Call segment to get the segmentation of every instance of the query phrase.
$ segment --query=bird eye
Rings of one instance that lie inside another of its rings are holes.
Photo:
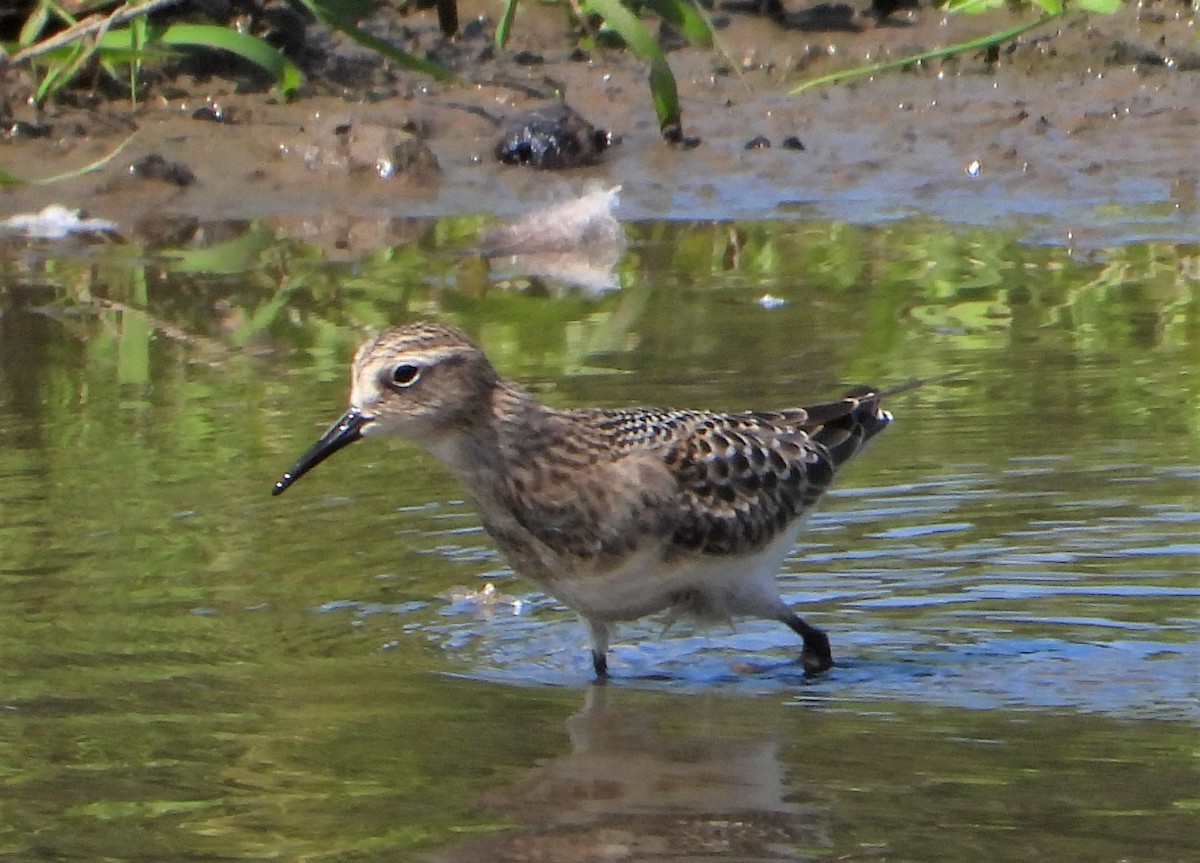
[[[420,378],[421,372],[421,368],[415,365],[404,363],[396,366],[391,373],[391,382],[397,386],[402,387],[407,387],[413,385]]]

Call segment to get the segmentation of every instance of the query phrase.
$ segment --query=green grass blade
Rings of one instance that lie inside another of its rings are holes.
[[[24,22],[18,34],[18,46],[26,47],[35,43],[49,21],[49,14],[48,7],[44,4],[39,3],[37,7]]]
[[[33,96],[35,104],[42,105],[49,96],[57,92],[69,84],[86,64],[90,61],[96,50],[93,45],[76,44],[68,50],[68,57],[62,62],[50,66],[46,75],[38,85]]]
[[[713,45],[713,34],[709,24],[693,0],[644,0],[643,5],[652,10],[662,18],[679,29],[693,47],[708,48]]]
[[[302,83],[303,76],[298,67],[268,43],[258,38],[216,25],[192,24],[175,24],[166,28],[157,40],[160,44],[171,47],[197,47],[226,51],[241,57],[265,70],[274,77],[277,87],[284,96],[289,96],[297,90]]]
[[[135,133],[129,136],[112,151],[98,159],[79,168],[31,182],[37,185],[47,185],[61,181],[75,178],[103,167],[119,155],[131,142],[136,135]]]
[[[149,34],[146,18],[138,18],[130,23],[131,40],[135,51],[142,51],[148,42]],[[129,63],[129,81],[131,100],[136,104],[138,97],[138,85],[140,78],[142,63],[140,58]]]
[[[669,66],[664,59],[659,62],[652,62],[649,75],[649,85],[656,112],[660,125],[660,132],[666,137],[677,140],[681,133],[681,111],[675,79]]]
[[[650,63],[649,81],[652,98],[663,134],[669,136],[678,135],[681,114],[675,78],[658,43],[636,16],[618,0],[588,0],[583,5],[585,10],[600,15],[611,28],[616,31],[635,54]]]
[[[1001,32],[989,34],[978,38],[922,53],[865,67],[859,67],[825,75],[802,83],[788,92],[791,95],[796,95],[813,88],[856,78],[874,75],[920,62],[966,52],[981,50],[991,45],[1011,40],[1058,17],[1057,15],[1044,15],[1035,21],[1017,26]]]
[[[501,52],[505,49],[516,12],[518,0],[506,0],[506,4],[494,36],[494,44],[497,51]]]
[[[156,48],[152,45],[142,49],[136,49],[131,46],[128,38],[108,39],[107,35],[96,46],[97,57],[108,63],[121,64],[145,63],[151,61],[159,61],[178,56],[179,52]],[[57,56],[54,51],[43,56],[50,57]]]
[[[1010,0],[951,0],[946,5],[947,11],[962,14],[976,14],[1011,6]],[[1063,12],[1063,0],[1031,0],[1031,4],[1039,8],[1047,15],[1057,15]],[[1122,0],[1115,0],[1118,6]],[[1098,0],[1098,2],[1107,2],[1107,0]],[[1085,5],[1088,0],[1084,0]]]
[[[951,0],[946,5],[947,11],[962,14],[976,14],[1004,7],[1008,0]]]

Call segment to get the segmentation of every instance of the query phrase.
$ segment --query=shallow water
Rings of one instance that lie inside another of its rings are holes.
[[[621,289],[595,295],[488,266],[468,252],[481,219],[393,225],[404,240],[349,262],[256,225],[223,225],[225,240],[186,250],[113,246],[5,251],[0,334],[0,854],[9,859],[697,860],[1193,860],[1199,856],[1200,562],[1200,283],[1196,245],[1141,243],[1077,252],[991,231],[909,221],[871,229],[836,223],[636,224],[613,278]],[[344,407],[346,362],[365,330],[424,315],[462,324],[479,337],[499,367],[556,404],[772,407],[825,398],[851,383],[941,378],[891,400],[898,422],[847,470],[783,569],[784,593],[831,636],[838,668],[813,682],[787,664],[798,648],[786,627],[754,621],[700,631],[652,620],[623,626],[612,654],[613,686],[591,688],[583,631],[569,614],[506,571],[458,490],[431,458],[397,441],[352,446],[275,500],[270,484]]]

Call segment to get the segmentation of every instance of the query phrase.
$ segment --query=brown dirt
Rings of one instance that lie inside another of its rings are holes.
[[[1139,231],[1195,239],[1200,175],[1200,49],[1192,7],[1173,0],[1128,5],[1115,16],[1070,15],[1005,46],[992,62],[981,53],[789,96],[787,90],[802,80],[842,68],[906,55],[1011,26],[1021,19],[1002,12],[979,17],[947,16],[923,3],[882,23],[856,11],[845,29],[822,30],[832,19],[812,16],[812,4],[796,5],[782,21],[718,7],[720,52],[682,49],[669,54],[684,105],[684,132],[700,140],[695,148],[670,147],[660,136],[641,64],[621,50],[596,52],[587,60],[574,59],[562,10],[527,3],[520,8],[508,57],[485,59],[491,28],[474,26],[451,44],[439,40],[433,10],[382,23],[449,61],[478,84],[461,88],[381,66],[346,44],[330,43],[323,72],[289,105],[264,92],[238,93],[235,80],[176,78],[139,106],[118,100],[46,111],[51,138],[7,140],[0,149],[0,166],[27,179],[53,175],[96,159],[136,132],[122,155],[94,174],[64,182],[4,190],[0,214],[27,212],[58,202],[118,222],[129,235],[153,234],[179,222],[267,218],[288,232],[317,238],[359,224],[368,244],[378,225],[399,218],[480,213],[511,215],[581,188],[590,180],[623,185],[621,218],[730,219],[827,217],[866,221],[923,213],[958,223],[1018,224],[1036,238],[1110,241]],[[617,139],[597,166],[552,173],[499,165],[491,155],[501,119],[543,103],[557,88],[580,113]],[[185,165],[196,178],[188,185],[130,174],[130,164],[150,153]],[[383,146],[417,154],[393,178],[379,178],[372,155]],[[217,102],[231,122],[217,123],[191,118],[207,102]],[[498,8],[467,0],[460,21]],[[780,146],[789,135],[800,139],[803,150]],[[10,105],[20,82],[9,72]],[[760,135],[772,146],[746,149]],[[426,147],[436,155],[437,169],[428,166]],[[349,125],[353,141],[334,130]]]

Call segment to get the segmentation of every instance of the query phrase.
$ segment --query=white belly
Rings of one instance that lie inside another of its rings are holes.
[[[663,561],[664,547],[654,547],[635,554],[617,567],[604,571],[589,570],[576,575],[560,574],[545,584],[547,590],[559,600],[586,618],[609,622],[634,619],[665,610],[709,620],[727,620],[738,615],[776,619],[790,611],[780,597],[775,577],[783,560],[794,544],[801,525],[797,522],[768,545],[754,554],[742,556],[700,555],[678,557],[669,562]]]

